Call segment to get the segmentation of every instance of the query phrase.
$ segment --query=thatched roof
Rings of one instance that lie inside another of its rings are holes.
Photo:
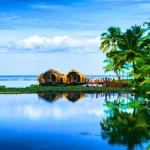
[[[86,76],[86,75],[74,69],[70,70],[67,74],[67,75],[72,72],[74,72],[82,76]]]
[[[45,74],[49,72],[55,75],[56,76],[61,76],[65,75],[53,69],[50,69],[48,70],[43,73],[39,75],[39,78],[43,77]]]
[[[63,74],[53,69],[49,69],[51,70],[47,70],[44,74],[48,72],[52,73],[52,74],[61,76],[65,74]]]

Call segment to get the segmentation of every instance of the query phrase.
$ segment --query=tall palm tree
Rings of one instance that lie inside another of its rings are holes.
[[[107,63],[107,65],[103,67],[105,70],[105,72],[114,71],[114,72],[117,76],[120,81],[121,74],[120,73],[122,68],[120,66],[116,66],[115,64],[115,60],[111,59],[107,59],[103,61]]]
[[[116,74],[119,80],[120,80],[121,74],[122,71],[125,70],[129,70],[129,65],[126,65],[128,64],[123,61],[125,60],[122,60],[122,57],[118,57],[118,56],[123,54],[121,54],[122,52],[120,51],[111,51],[106,54],[107,58],[104,62],[107,62],[107,64],[108,65],[104,66],[105,72],[112,71],[114,71]]]
[[[100,46],[100,50],[104,51],[102,52],[105,53],[109,50],[114,50],[112,51],[116,50],[117,46],[118,37],[120,36],[121,32],[120,28],[116,27],[111,27],[109,28],[108,28],[107,32],[102,33],[101,35],[101,39],[102,41]]]
[[[113,70],[119,77],[119,74],[120,70],[128,67],[128,71],[130,69],[131,71],[131,64],[132,66],[133,71],[129,73],[135,76],[134,77],[137,84],[139,80],[143,81],[145,77],[144,75],[148,73],[149,69],[150,48],[150,33],[147,34],[147,31],[149,31],[150,23],[146,22],[145,24],[147,24],[149,28],[141,28],[141,26],[134,26],[129,29],[127,29],[125,33],[121,33],[121,32],[120,28],[110,27],[107,32],[105,32],[101,34],[101,38],[102,42],[101,41],[100,49],[105,53],[107,52],[106,57],[107,55],[107,60],[106,60],[108,64],[104,67],[106,72],[107,71]],[[146,66],[143,72],[142,71],[141,65]],[[145,62],[145,64],[142,63],[143,59]]]
[[[134,26],[130,28],[132,29],[129,29],[122,35],[118,41],[118,47],[119,47],[121,52],[118,54],[121,54],[117,57],[121,59],[120,60],[128,63],[132,63],[133,69],[133,73],[137,74],[137,66],[136,59],[141,59],[141,58],[143,59],[144,54],[147,47],[146,43],[145,42],[146,38],[147,40],[147,36],[143,35],[146,33],[147,29],[143,29],[139,26],[135,26],[137,25]]]

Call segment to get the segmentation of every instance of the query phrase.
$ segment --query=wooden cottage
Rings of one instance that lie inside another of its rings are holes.
[[[53,69],[51,69],[41,74],[38,78],[39,82],[41,83],[39,84],[49,84],[47,83],[54,84],[59,84],[63,83],[65,79],[64,74],[61,73]]]
[[[78,71],[74,69],[70,70],[67,74],[63,75],[65,76],[65,83],[68,84],[82,84],[86,82],[86,76]]]

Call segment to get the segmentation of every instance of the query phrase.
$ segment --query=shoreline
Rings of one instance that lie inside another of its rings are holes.
[[[0,94],[27,94],[50,93],[57,92],[55,93],[71,92],[75,93],[76,92],[93,93],[111,92],[116,92],[114,93],[123,92],[133,93],[146,94],[148,92],[150,92],[150,90],[149,88],[145,88],[137,87],[137,88],[129,86],[121,87],[103,87],[105,86],[99,87],[87,87],[82,85],[70,86],[71,85],[67,86],[62,85],[56,86],[47,86],[35,85],[31,85],[28,87],[7,87],[0,85]]]
[[[127,87],[118,87],[114,88],[110,87],[92,87],[76,86],[45,86],[31,85],[30,87],[20,88],[6,88],[5,86],[1,86],[0,89],[0,94],[29,94],[40,93],[57,92],[78,92],[93,93],[110,92],[130,92],[130,89]]]

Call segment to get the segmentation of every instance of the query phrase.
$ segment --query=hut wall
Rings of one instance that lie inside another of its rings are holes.
[[[62,76],[62,81],[65,85],[67,83],[67,79],[66,76]]]
[[[39,77],[39,81],[41,84],[46,82],[45,81],[42,76],[40,79]]]

